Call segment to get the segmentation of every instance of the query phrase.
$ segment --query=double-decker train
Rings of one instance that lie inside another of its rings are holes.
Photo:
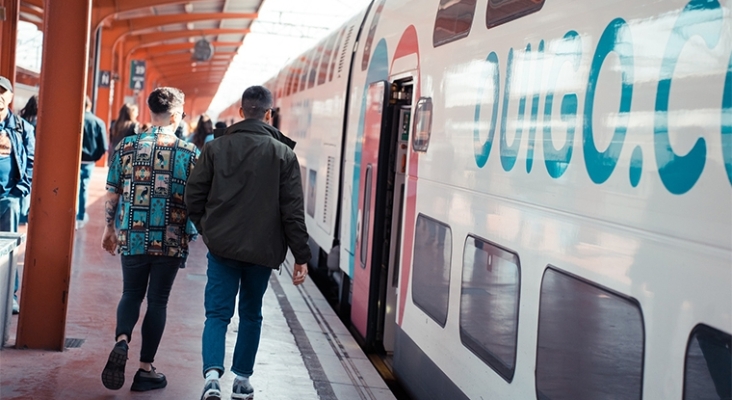
[[[415,399],[729,399],[732,386],[730,335],[732,331],[732,1],[726,0],[377,0],[292,62],[266,84],[275,95],[281,130],[297,141],[314,268],[329,268],[339,285],[338,305],[367,349],[383,353],[395,376]]]

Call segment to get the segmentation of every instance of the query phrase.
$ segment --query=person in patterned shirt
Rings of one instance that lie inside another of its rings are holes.
[[[105,201],[106,225],[102,240],[102,247],[111,254],[120,253],[123,276],[123,292],[117,310],[116,343],[101,374],[104,387],[115,390],[124,386],[124,370],[133,329],[138,319],[142,302],[147,291],[148,304],[141,331],[140,368],[135,374],[131,390],[142,391],[163,388],[167,383],[165,376],[157,372],[152,365],[165,327],[168,298],[179,267],[183,267],[193,230],[188,230],[188,213],[184,200],[186,183],[200,153],[193,144],[177,138],[174,131],[185,115],[183,111],[184,95],[178,88],[162,87],[154,90],[147,99],[153,126],[144,132],[124,138],[116,147],[109,168]],[[120,226],[116,232],[115,217]]]

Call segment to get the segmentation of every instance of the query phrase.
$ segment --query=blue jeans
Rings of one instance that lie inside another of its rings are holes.
[[[82,163],[80,169],[80,175],[78,197],[78,209],[76,219],[80,221],[85,220],[86,212],[86,206],[88,198],[88,190],[90,179],[95,167],[94,163]]]
[[[140,360],[142,362],[152,363],[158,349],[166,323],[168,299],[177,273],[183,259],[178,257],[139,255],[129,256],[122,255],[121,259],[123,275],[123,293],[117,308],[117,323],[115,339],[124,333],[131,341],[133,329],[139,318],[141,305],[147,291],[147,308],[141,329],[142,342]]]
[[[0,199],[0,231],[9,232],[18,232],[20,209],[20,198],[9,196],[4,198]],[[19,274],[16,268],[14,288],[14,299],[17,300],[17,292],[19,288]]]
[[[206,316],[202,339],[203,375],[210,369],[216,369],[223,373],[224,369],[225,344],[227,328],[234,314],[236,297],[239,293],[239,304],[238,311],[240,319],[231,370],[236,376],[251,377],[260,339],[262,320],[262,300],[268,284],[272,269],[266,267],[215,256],[208,252],[207,282],[204,301]]]

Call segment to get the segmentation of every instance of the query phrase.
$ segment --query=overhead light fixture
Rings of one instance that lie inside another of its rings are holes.
[[[204,38],[196,42],[194,48],[194,52],[192,57],[194,61],[207,61],[211,59],[214,53],[214,49],[213,45]]]
[[[193,11],[193,4],[191,3],[186,3],[184,6],[185,11],[188,13],[192,13]]]

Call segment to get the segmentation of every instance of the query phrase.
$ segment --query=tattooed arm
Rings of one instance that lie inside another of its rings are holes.
[[[105,198],[105,219],[106,225],[102,240],[102,247],[111,254],[114,255],[117,247],[118,241],[115,226],[115,219],[118,203],[121,195],[112,191],[107,191]]]

